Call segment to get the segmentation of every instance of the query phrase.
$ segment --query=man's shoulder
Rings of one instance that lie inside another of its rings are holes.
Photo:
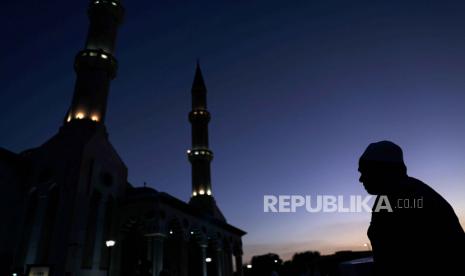
[[[442,197],[436,191],[427,184],[420,180],[409,176],[407,179],[407,191],[412,194],[415,195],[431,196],[435,197],[437,196]]]
[[[431,187],[425,183],[417,179],[412,177],[408,177],[408,193],[410,193],[411,197],[422,198],[424,203],[425,207],[439,208],[443,210],[451,211],[454,212],[451,206],[444,197],[443,197]]]

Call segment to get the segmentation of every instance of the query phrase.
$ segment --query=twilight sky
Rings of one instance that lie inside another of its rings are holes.
[[[229,222],[249,232],[244,238],[245,261],[255,254],[275,252],[287,259],[296,251],[317,250],[327,254],[342,249],[363,250],[370,214],[311,214],[303,212],[279,214],[263,213],[263,194],[332,195],[367,195],[358,181],[357,162],[359,156],[370,142],[386,139],[396,142],[403,148],[409,174],[428,183],[449,201],[464,225],[465,219],[465,19],[465,1],[368,1],[298,0],[292,1],[262,0],[209,1],[199,0],[128,0],[123,4],[126,8],[126,20],[120,29],[116,54],[120,67],[117,79],[112,83],[106,122],[112,142],[129,168],[129,181],[137,186],[146,181],[150,186],[185,200],[190,196],[190,167],[185,153],[190,145],[190,128],[187,117],[190,106],[190,92],[196,61],[199,57],[208,89],[209,108],[213,117],[210,126],[211,149],[216,153],[212,168],[213,194]],[[88,23],[86,13],[87,1],[44,1],[6,0],[0,11],[2,42],[0,46],[0,146],[16,152],[42,144],[59,129],[72,96],[75,77],[72,67],[74,56],[84,45]]]

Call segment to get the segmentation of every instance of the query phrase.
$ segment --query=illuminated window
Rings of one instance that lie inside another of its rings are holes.
[[[193,196],[197,196],[197,192],[195,190],[193,193]]]
[[[99,117],[96,115],[92,115],[91,120],[97,122],[99,121]]]
[[[211,195],[211,190],[207,190],[207,195]]]
[[[105,54],[101,54],[101,56],[103,59],[107,59],[109,57]]]
[[[89,55],[92,56],[97,56],[97,53],[93,52],[90,52]]]
[[[118,5],[114,2],[111,2],[113,6],[117,6]]]
[[[84,113],[80,112],[78,112],[75,117],[77,119],[83,119],[85,117]]]
[[[205,193],[205,192],[202,188],[200,191],[199,189],[199,194],[202,195],[206,194]]]
[[[197,151],[195,151],[194,154],[197,155],[200,153]]]
[[[187,154],[190,154],[191,152],[191,150],[187,150]]]
[[[67,122],[70,122],[71,120],[71,115],[68,115],[67,120]]]

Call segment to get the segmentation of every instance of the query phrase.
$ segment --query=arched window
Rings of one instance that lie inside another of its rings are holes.
[[[55,227],[56,214],[58,210],[59,198],[59,189],[56,185],[48,192],[47,205],[45,215],[41,232],[41,237],[39,247],[39,252],[41,252],[40,259],[40,263],[47,263],[49,255],[50,248]]]
[[[92,268],[93,259],[94,255],[94,246],[96,237],[97,221],[98,210],[102,197],[99,191],[94,190],[91,197],[88,208],[87,219],[87,225],[86,229],[85,240],[82,254],[83,258],[82,259],[82,268]]]
[[[103,233],[103,241],[112,240],[116,239],[113,235],[112,228],[113,219],[114,207],[114,200],[112,196],[109,196],[107,201],[105,205],[105,217]],[[106,246],[102,246],[100,268],[103,269],[108,269],[109,259],[109,251],[107,247]]]

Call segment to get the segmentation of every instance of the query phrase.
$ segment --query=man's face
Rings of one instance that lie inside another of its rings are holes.
[[[364,161],[360,161],[358,170],[361,174],[359,180],[363,185],[365,189],[369,194],[376,195],[385,194],[389,187],[389,180],[390,178],[388,173],[384,167],[378,164],[371,162]]]

